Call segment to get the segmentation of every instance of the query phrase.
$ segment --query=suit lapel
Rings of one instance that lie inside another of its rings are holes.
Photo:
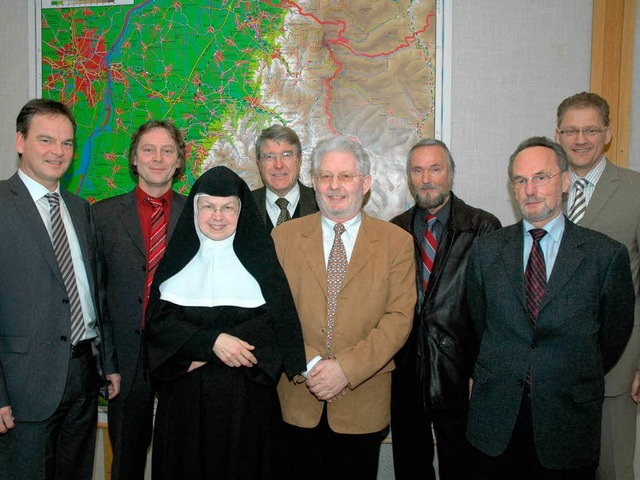
[[[607,159],[607,164],[596,186],[585,213],[579,224],[590,229],[592,224],[599,217],[601,211],[612,197],[614,193],[618,188],[620,184],[619,177],[619,171],[616,166],[612,164]]]
[[[323,237],[320,214],[306,217],[302,221],[307,221],[308,228],[302,231],[301,249],[303,255],[325,296],[327,295],[327,286],[326,267],[324,257]]]
[[[373,256],[375,252],[375,247],[378,242],[378,238],[377,231],[372,226],[371,218],[364,212],[362,212],[362,222],[354,246],[351,258],[349,262],[342,289],[344,289],[354,277],[356,277]]]
[[[125,231],[130,237],[134,245],[139,249],[143,256],[146,256],[143,234],[142,233],[136,200],[135,188],[128,194],[123,196],[120,203],[120,207],[117,214],[117,218],[122,224]]]
[[[585,257],[580,248],[582,241],[575,225],[567,219],[565,219],[565,229],[555,263],[552,270],[546,290],[539,307],[541,312],[546,305],[549,304],[571,279],[574,275],[576,270]]]
[[[257,205],[258,210],[263,221],[267,224],[268,218],[266,207],[266,187],[261,187],[255,191],[254,195]]]
[[[508,278],[508,283],[515,291],[517,297],[526,311],[527,304],[523,266],[523,252],[524,248],[523,233],[523,225],[521,220],[514,228],[510,228],[508,234],[504,236],[504,244],[501,250],[500,256]]]
[[[32,233],[35,241],[48,264],[60,283],[64,285],[63,279],[58,266],[50,236],[43,222],[39,212],[28,190],[16,172],[9,180],[9,184],[14,195],[12,199],[27,228],[24,230]]]

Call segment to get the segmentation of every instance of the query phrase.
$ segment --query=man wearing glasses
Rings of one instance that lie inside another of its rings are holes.
[[[416,297],[413,238],[406,231],[388,222],[371,217],[362,211],[363,200],[371,185],[369,156],[361,146],[345,135],[321,141],[311,153],[313,183],[320,212],[287,222],[272,231],[278,256],[290,285],[302,326],[307,362],[306,381],[297,383],[282,377],[278,388],[284,420],[286,424],[287,464],[292,467],[291,479],[323,480],[329,478],[355,478],[365,480],[376,480],[380,445],[387,431],[390,416],[391,374],[394,367],[393,357],[406,340],[410,331]]]
[[[260,173],[264,186],[253,191],[259,211],[267,226],[270,229],[292,218],[298,218],[318,211],[313,189],[302,184],[299,179],[302,155],[301,143],[296,133],[290,128],[280,125],[273,125],[262,131],[255,144],[255,154]]]
[[[605,99],[594,93],[581,92],[563,100],[557,110],[556,140],[564,149],[569,159],[571,185],[565,206],[565,211],[570,220],[577,224],[603,233],[625,245],[629,252],[636,296],[635,303],[635,322],[632,335],[621,358],[605,378],[605,399],[603,407],[601,453],[597,474],[599,480],[635,480],[633,465],[635,449],[637,404],[640,399],[640,255],[640,174],[613,164],[604,155],[604,149],[611,139],[612,131],[609,120],[609,105]]]
[[[594,479],[600,449],[600,422],[604,390],[604,375],[619,360],[633,328],[634,293],[627,250],[622,244],[602,234],[575,225],[562,214],[562,197],[570,185],[567,157],[561,146],[544,137],[533,137],[520,144],[510,159],[508,170],[515,198],[523,218],[520,222],[479,237],[474,241],[468,263],[466,280],[468,305],[481,343],[473,374],[467,435],[474,449],[474,479]]]

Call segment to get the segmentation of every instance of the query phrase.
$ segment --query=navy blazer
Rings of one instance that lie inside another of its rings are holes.
[[[504,452],[511,437],[522,398],[527,368],[532,367],[531,400],[534,435],[537,453],[543,466],[552,469],[571,469],[589,465],[599,459],[601,411],[604,395],[604,375],[617,361],[627,342],[633,325],[634,293],[627,250],[623,245],[602,234],[577,226],[565,218],[565,230],[534,329],[527,317],[525,284],[523,266],[523,227],[521,222],[478,238],[474,243],[468,264],[467,279],[468,300],[480,341],[480,349],[473,375],[474,383],[470,403],[467,436],[471,443],[484,453],[494,456]]]
[[[63,395],[67,377],[70,355],[70,307],[66,290],[57,262],[50,237],[29,191],[17,173],[7,180],[0,182],[0,223],[2,230],[0,243],[0,407],[11,405],[13,416],[19,421],[42,421],[50,417],[59,405]],[[95,293],[95,264],[89,202],[61,189],[61,194],[71,217],[80,244],[91,292]]]

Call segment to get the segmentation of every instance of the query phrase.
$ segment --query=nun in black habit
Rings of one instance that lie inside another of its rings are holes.
[[[153,442],[152,473],[154,480],[167,479],[275,479],[285,477],[281,438],[282,420],[276,385],[283,371],[291,378],[306,369],[301,328],[286,278],[278,262],[273,243],[262,221],[249,187],[240,177],[226,167],[215,167],[205,172],[195,183],[154,279],[147,314],[146,333],[149,367],[158,396]]]

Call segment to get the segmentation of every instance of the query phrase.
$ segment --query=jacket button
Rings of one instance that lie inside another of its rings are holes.
[[[64,298],[62,300],[63,305],[64,304],[68,304],[70,303],[69,300],[70,299]]]
[[[60,335],[60,340],[63,341],[67,341],[68,337],[67,339],[67,336],[63,335],[61,337]]]
[[[320,329],[320,333],[324,335],[326,334],[326,330],[324,327]]]
[[[531,344],[531,348],[534,349],[536,349],[538,346],[537,342],[535,341],[534,340]]]

